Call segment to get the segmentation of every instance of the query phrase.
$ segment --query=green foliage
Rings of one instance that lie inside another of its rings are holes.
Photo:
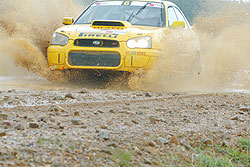
[[[52,141],[50,139],[40,138],[38,138],[36,142],[38,144],[42,145],[46,143]]]
[[[198,163],[200,167],[231,167],[232,165],[230,164],[230,160],[227,158],[217,158],[202,154],[198,156],[197,159]]]
[[[48,143],[54,145],[59,145],[61,142],[60,136],[56,135],[58,136],[56,136],[52,138],[53,137],[49,138],[38,138],[36,142],[38,144],[43,145]]]
[[[131,160],[132,162],[132,153],[127,151],[125,151],[119,148],[116,148],[112,150],[113,159],[116,161],[117,161],[117,165],[123,167],[129,167],[130,165]]]
[[[71,145],[70,144],[68,148],[71,153],[73,153],[75,150],[75,146],[76,145],[72,144]]]
[[[158,166],[167,167],[191,167],[191,165],[189,161],[186,160],[188,159],[183,159],[182,155],[180,154],[176,154],[175,152],[169,151],[168,153],[167,151],[165,157],[158,158],[158,161],[160,165]]]
[[[235,148],[230,148],[232,149],[227,149],[227,152],[226,152],[228,156],[232,159],[233,162],[242,164],[248,166],[250,166],[250,155],[249,155],[244,151],[239,150],[241,149]]]
[[[246,138],[248,139],[241,139],[239,142],[240,147],[241,147],[246,150],[249,151],[250,151],[250,138]]]
[[[198,166],[207,167],[221,167],[246,166],[250,166],[250,156],[249,152],[250,144],[250,139],[248,138],[243,138],[239,140],[237,145],[229,147],[215,146],[214,150],[212,151],[205,150],[200,152],[196,158],[196,162],[198,163]]]

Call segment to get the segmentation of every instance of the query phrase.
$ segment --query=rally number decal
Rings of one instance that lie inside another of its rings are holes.
[[[122,4],[122,5],[127,6],[131,5],[131,1],[124,1]]]

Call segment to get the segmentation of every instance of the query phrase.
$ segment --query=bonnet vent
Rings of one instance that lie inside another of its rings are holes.
[[[122,22],[116,21],[93,21],[92,24],[92,26],[108,26],[121,27],[125,27],[125,26]]]

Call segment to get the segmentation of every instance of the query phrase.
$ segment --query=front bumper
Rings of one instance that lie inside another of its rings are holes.
[[[160,50],[156,49],[130,49],[126,46],[126,42],[120,42],[120,47],[114,48],[92,47],[84,47],[74,46],[73,40],[71,40],[66,46],[50,45],[47,52],[48,62],[50,69],[54,70],[75,69],[87,69],[104,70],[123,71],[132,72],[139,69],[149,70],[152,66],[152,65],[160,54]]]

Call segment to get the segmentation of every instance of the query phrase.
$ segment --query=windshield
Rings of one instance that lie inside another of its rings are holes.
[[[127,21],[131,23],[133,25],[150,26],[157,27],[164,27],[165,25],[165,12],[164,5],[160,3],[147,2],[129,1],[107,1],[103,2],[96,2],[91,5],[76,21],[74,24],[91,24],[93,20],[114,20]]]

